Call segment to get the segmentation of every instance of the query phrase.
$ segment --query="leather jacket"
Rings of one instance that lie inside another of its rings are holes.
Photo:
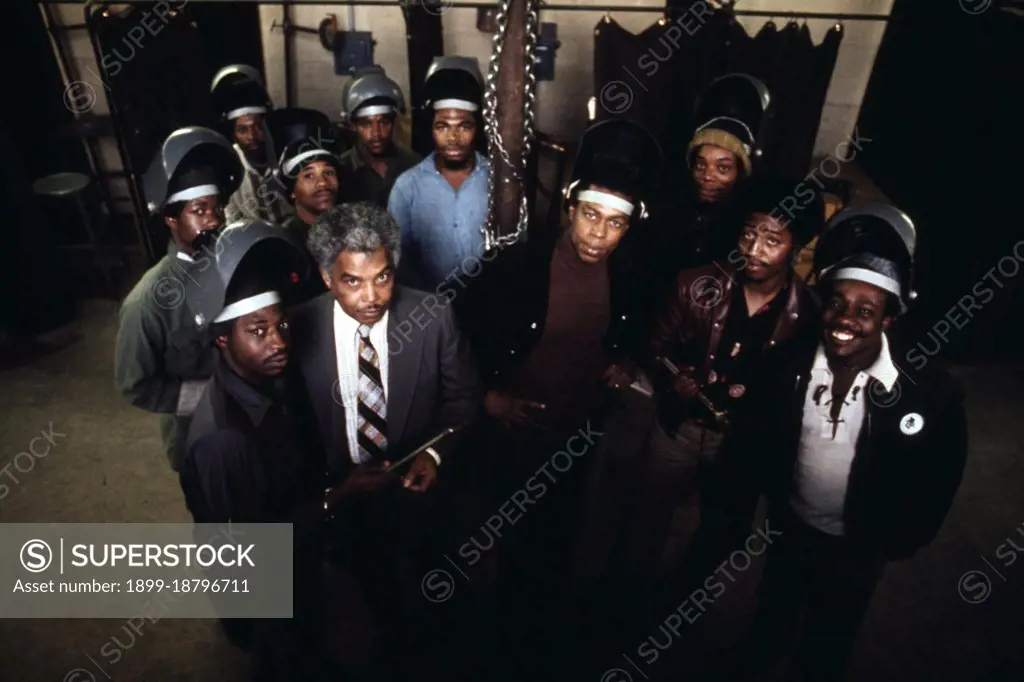
[[[664,368],[654,362],[654,358],[664,357],[679,365],[693,366],[697,383],[705,384],[716,357],[733,298],[733,288],[738,286],[735,266],[727,262],[718,262],[681,272],[677,277],[675,290],[654,326],[651,341],[651,356],[648,360],[655,380],[668,378]],[[765,348],[771,348],[793,337],[803,325],[816,321],[820,307],[814,292],[794,273],[786,292],[787,299]]]

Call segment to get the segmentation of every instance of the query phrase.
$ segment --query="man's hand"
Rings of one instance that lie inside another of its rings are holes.
[[[611,364],[605,371],[602,378],[606,385],[612,388],[617,389],[627,387],[635,381],[637,376],[637,368],[631,363],[627,362],[622,364]]]
[[[487,413],[508,428],[534,428],[538,426],[541,413],[546,409],[546,405],[537,402],[525,400],[513,397],[501,391],[491,390],[486,393],[484,403]]]
[[[398,484],[399,478],[396,474],[387,472],[390,462],[385,461],[380,463],[370,463],[357,465],[347,477],[341,485],[329,490],[325,498],[325,504],[328,511],[346,499],[353,497],[372,493]]]
[[[403,487],[414,492],[424,492],[434,485],[437,479],[437,464],[433,457],[427,452],[422,452],[413,461],[403,481]]]
[[[694,367],[688,366],[679,368],[680,374],[675,377],[671,387],[682,397],[689,399],[694,398],[700,390],[700,386],[694,378],[692,374]]]

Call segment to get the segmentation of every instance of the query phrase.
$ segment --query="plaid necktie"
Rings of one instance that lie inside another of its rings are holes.
[[[358,457],[359,463],[364,463],[374,460],[384,460],[387,448],[386,425],[386,399],[379,367],[378,355],[369,339],[370,325],[360,325],[358,329],[359,339],[359,371],[357,425]]]

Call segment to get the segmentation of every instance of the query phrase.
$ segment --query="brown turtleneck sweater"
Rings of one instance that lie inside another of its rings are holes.
[[[610,290],[607,261],[591,265],[579,261],[567,231],[556,245],[550,265],[550,286],[547,313],[542,337],[525,362],[511,378],[510,387],[513,396],[545,403],[545,425],[554,428],[565,424],[570,420],[585,417],[600,396],[601,376],[609,361],[602,344],[610,322]]]

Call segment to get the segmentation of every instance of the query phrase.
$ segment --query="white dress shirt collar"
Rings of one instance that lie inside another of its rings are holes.
[[[883,332],[881,350],[878,357],[871,366],[861,371],[882,384],[888,392],[892,390],[898,378],[898,371],[891,358],[889,344],[886,334]],[[813,365],[812,370],[826,369],[830,371],[823,344],[819,344]]]
[[[344,311],[339,303],[335,300],[334,305],[334,314],[336,329],[341,331],[345,336],[354,339],[358,333],[358,329],[362,324]],[[371,340],[378,336],[377,332],[382,329],[386,332],[389,315],[389,311],[385,311],[383,317],[371,326]]]

